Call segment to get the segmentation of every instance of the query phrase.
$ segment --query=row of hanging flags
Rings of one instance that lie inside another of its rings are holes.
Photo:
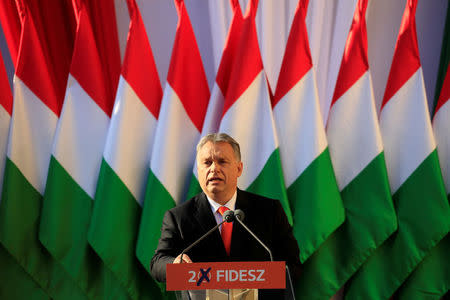
[[[175,297],[149,276],[149,263],[158,241],[164,212],[200,191],[195,168],[195,146],[201,136],[210,132],[226,132],[240,141],[245,171],[239,182],[240,188],[280,200],[299,244],[303,273],[294,285],[298,299],[328,299],[341,289],[344,299],[421,299],[427,295],[438,299],[450,289],[450,208],[450,73],[447,69],[450,48],[444,42],[438,100],[431,118],[428,108],[415,28],[416,0],[407,0],[380,113],[376,112],[367,52],[366,12],[368,0],[358,0],[342,59],[326,128],[320,113],[317,89],[305,22],[308,0],[299,0],[288,39],[277,85],[272,93],[265,75],[257,38],[255,19],[258,1],[250,0],[244,16],[237,0],[231,0],[233,15],[213,89],[210,93],[191,23],[183,0],[174,0],[179,19],[166,84],[162,89],[143,21],[135,0],[128,0],[130,27],[124,59],[121,66],[113,1],[55,1],[45,6],[31,0],[1,1],[0,18],[15,68],[12,94],[4,67],[0,59],[0,187],[0,299],[170,299]]]

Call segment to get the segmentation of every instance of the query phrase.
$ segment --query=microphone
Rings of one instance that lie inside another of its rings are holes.
[[[212,228],[206,233],[198,239],[195,241],[181,252],[180,261],[182,264],[183,262],[183,255],[188,251],[213,232],[220,226],[224,223],[226,222],[228,223],[232,222],[235,218],[235,216],[234,211],[230,210],[228,210],[223,213],[223,221]]]
[[[242,222],[245,216],[245,214],[242,210],[238,209],[237,208],[234,212],[234,219],[238,221],[256,240],[266,249],[270,256],[270,260],[273,261],[273,258],[271,250],[249,229],[246,225]]]

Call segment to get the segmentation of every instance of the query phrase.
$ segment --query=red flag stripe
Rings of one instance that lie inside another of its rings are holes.
[[[312,67],[312,62],[304,14],[306,10],[304,6],[305,1],[299,0],[291,27],[282,63],[279,77],[272,105],[274,107],[281,99]]]
[[[369,0],[358,0],[349,34],[347,39],[341,64],[332,101],[331,106],[369,69],[368,59],[366,22],[365,17],[368,1]]]
[[[101,67],[100,60],[95,41],[89,16],[85,4],[81,4],[79,15],[79,21],[71,67],[70,72],[90,97],[106,114],[110,116],[112,109],[112,107],[108,100],[107,93],[106,95],[105,81]]]
[[[145,26],[142,20],[140,12],[135,0],[129,0],[128,3],[131,18],[130,27],[122,71],[123,76],[131,86],[142,102],[157,120],[159,113],[162,96],[162,90],[150,44],[146,33]]]
[[[216,81],[222,92],[222,93],[226,93],[229,84],[230,74],[232,70],[232,63],[236,55],[239,44],[239,36],[240,36],[243,24],[243,18],[241,9],[238,0],[234,0],[233,9],[234,13],[230,28],[225,44],[217,74]]]
[[[183,0],[175,0],[179,18],[176,35],[173,47],[172,55],[167,80],[180,99],[185,109],[187,114],[200,133],[201,131],[210,95],[209,89],[200,54],[190,20],[185,6]]]
[[[6,70],[4,66],[3,59],[1,53],[0,54],[0,91],[2,91],[0,94],[0,105],[7,111],[10,116],[12,115],[12,111],[13,101],[12,94],[7,75]]]
[[[440,96],[437,103],[435,111],[435,115],[444,104],[450,100],[450,65],[449,63],[446,74],[441,90]]]
[[[392,97],[421,66],[417,40],[417,37],[415,21],[415,15],[417,4],[417,0],[408,0],[407,2],[405,11],[403,16],[398,39],[396,45],[389,75],[381,109],[383,109],[385,105]]]
[[[64,78],[57,78],[52,65],[63,70],[65,66],[69,66],[70,60],[66,62],[58,54],[55,58],[55,62],[48,59],[53,56],[51,51],[55,45],[47,34],[51,35],[54,39],[58,36],[62,39],[61,44],[66,40],[65,33],[59,36],[63,31],[58,29],[62,28],[61,24],[53,24],[53,28],[50,30],[40,21],[41,17],[39,9],[35,1],[29,0],[17,1],[19,14],[22,21],[22,30],[19,51],[17,61],[16,74],[43,103],[59,117],[64,99],[64,94],[59,91],[63,80],[66,85],[68,72],[62,75]],[[57,9],[58,5],[44,6],[55,14],[61,13]],[[48,39],[49,43],[41,43],[41,41],[47,41]],[[44,24],[51,26],[50,21]],[[62,71],[57,73],[65,73]],[[28,67],[33,65],[33,68]]]
[[[20,37],[21,29],[21,24],[17,9],[16,4],[14,0],[5,0],[0,2],[0,20],[1,24],[5,37],[8,47],[12,61],[16,66],[19,46]]]
[[[100,58],[105,86],[107,95],[107,105],[110,111],[112,111],[121,70],[121,58],[119,45],[115,11],[115,7],[114,0],[97,0],[93,1],[85,0],[88,7],[89,5],[89,13],[95,40]]]
[[[233,11],[237,8],[241,9],[240,8],[239,0],[230,0],[230,3]]]
[[[63,18],[73,18],[73,11],[66,12],[65,1],[53,0],[46,6],[39,5],[38,1],[29,0],[17,1],[19,13],[22,17],[22,31],[17,63],[16,74],[41,101],[58,116],[62,107],[69,68],[73,41],[72,29],[68,22]],[[47,43],[41,43],[41,41],[47,41]]]
[[[71,73],[77,80],[82,87],[107,115],[111,116],[115,98],[115,93],[120,73],[120,54],[117,33],[114,3],[110,0],[89,1],[77,0],[74,5],[80,8],[80,17],[77,39],[77,48],[74,52],[73,61],[71,68]],[[85,66],[88,64],[95,64],[92,66]]]
[[[54,75],[55,88],[58,101],[63,102],[65,94],[73,50],[76,27],[76,23],[71,0],[53,0],[49,1],[43,6],[41,1],[28,0],[28,4],[31,8],[31,12],[33,15],[33,20],[36,20],[35,24],[41,41],[47,46],[44,53],[47,55],[46,59]]]
[[[259,0],[250,0],[248,4],[247,5],[246,16],[251,15],[252,15],[254,19],[256,17],[257,9],[259,4]]]
[[[302,14],[304,18],[306,18],[308,6],[309,4],[309,0],[299,0],[299,5],[301,8]]]
[[[263,65],[260,53],[254,16],[256,9],[253,5],[255,1],[251,1],[242,25],[242,31],[237,53],[239,53],[234,60],[228,89],[226,92],[223,114],[224,116],[230,107],[231,107],[250,85],[258,74],[263,70]],[[245,65],[245,70],[241,67]]]

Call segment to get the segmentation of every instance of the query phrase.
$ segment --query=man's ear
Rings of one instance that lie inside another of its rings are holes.
[[[241,160],[238,164],[238,177],[240,177],[242,173],[243,169],[243,164]]]

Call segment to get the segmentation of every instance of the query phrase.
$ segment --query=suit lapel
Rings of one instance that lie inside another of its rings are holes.
[[[201,228],[201,236],[207,232],[212,228],[217,225],[215,218],[212,212],[211,207],[204,193],[201,193],[196,199],[196,205],[197,209],[194,215],[194,222],[198,223],[198,228]],[[208,251],[216,252],[218,256],[226,257],[227,256],[220,233],[217,228],[207,239],[211,244]]]
[[[214,226],[216,225],[216,222],[211,210],[211,208],[205,194],[201,193],[196,199],[196,210],[194,214],[194,221],[200,226],[198,227],[203,229],[201,230],[205,233],[209,230]]]

